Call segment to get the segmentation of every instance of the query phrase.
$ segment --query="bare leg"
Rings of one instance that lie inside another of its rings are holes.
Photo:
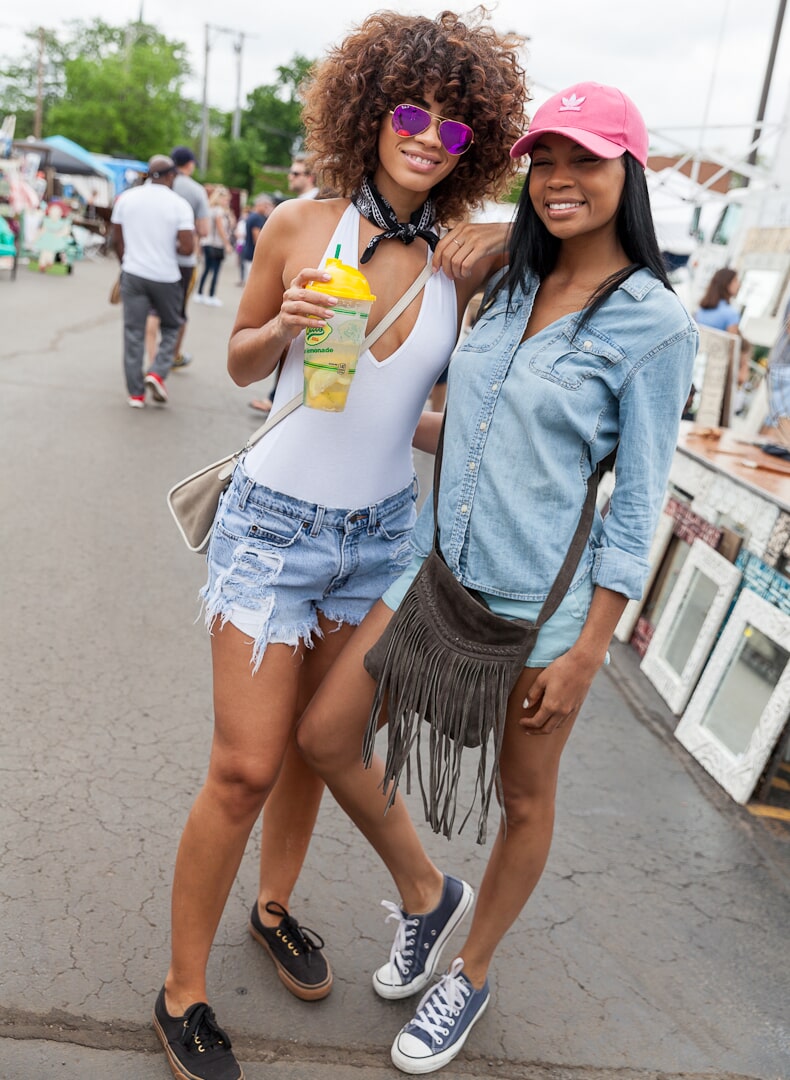
[[[145,353],[147,360],[147,367],[151,369],[158,349],[158,343],[160,323],[158,315],[149,315],[146,320],[145,339]]]
[[[308,764],[323,777],[335,798],[376,850],[393,876],[405,909],[413,914],[430,911],[439,903],[444,878],[425,853],[406,809],[399,796],[385,817],[385,800],[381,790],[383,763],[376,757],[370,770],[363,767],[361,755],[362,742],[374,691],[374,683],[363,667],[363,657],[384,630],[393,613],[380,600],[356,631],[321,685],[301,721],[297,733],[298,744]]]
[[[266,804],[263,820],[260,869],[259,914],[264,925],[277,926],[280,917],[266,912],[266,903],[274,900],[290,911],[291,894],[302,868],[317,817],[325,783],[305,762],[292,739],[289,744],[279,778]],[[321,615],[318,620],[324,635],[314,649],[305,651],[303,672],[300,678],[297,715],[301,715],[333,662],[353,632],[354,627],[345,625],[338,629]]]
[[[528,734],[517,723],[523,713],[522,701],[540,670],[526,669],[510,698],[507,726],[501,756],[501,770],[505,800],[503,810],[507,820],[507,830],[501,822],[478,894],[478,900],[467,940],[456,954],[464,959],[464,972],[477,989],[483,986],[491,960],[497,946],[522,911],[541,876],[548,856],[553,832],[555,796],[560,757],[572,729],[572,722],[567,722],[551,735]]]
[[[207,779],[190,812],[178,851],[172,894],[172,962],[165,981],[167,1011],[173,1016],[181,1016],[192,1003],[207,1000],[205,974],[210,949],[251,829],[277,777],[293,728],[302,655],[287,645],[269,645],[257,674],[251,674],[249,639],[229,623],[221,630],[216,624],[212,638],[214,685],[215,730]]]

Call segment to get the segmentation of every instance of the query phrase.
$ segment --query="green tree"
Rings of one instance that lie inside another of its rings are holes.
[[[278,66],[275,83],[258,86],[247,96],[247,105],[241,116],[241,138],[234,142],[229,142],[230,116],[225,136],[228,140],[224,156],[226,182],[250,190],[267,190],[260,178],[266,166],[288,166],[294,152],[300,148],[304,138],[299,90],[312,65],[312,61],[296,53],[289,64]]]
[[[59,42],[46,39],[47,70],[54,73],[48,82],[42,134],[62,134],[97,152],[145,159],[156,153],[166,152],[175,143],[192,142],[199,125],[199,107],[183,95],[184,82],[190,71],[185,43],[169,40],[153,26],[139,22],[115,27],[99,19],[90,23],[71,21],[68,34]],[[32,133],[31,92],[34,108],[36,76],[38,34],[31,34],[35,55],[30,55],[0,71],[0,108],[17,112],[17,138]],[[20,79],[15,89],[8,81],[12,72]],[[19,108],[8,109],[15,99]]]

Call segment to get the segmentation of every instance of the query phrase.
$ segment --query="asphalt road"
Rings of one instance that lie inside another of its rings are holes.
[[[247,405],[252,391],[235,388],[225,373],[225,347],[239,293],[230,262],[222,269],[222,308],[193,307],[187,347],[196,361],[170,378],[170,405],[129,410],[122,379],[120,310],[106,301],[117,268],[102,259],[77,264],[70,278],[0,272],[0,441],[3,450],[0,597],[0,1080],[166,1079],[170,1074],[150,1025],[150,1010],[166,969],[170,880],[178,836],[205,769],[211,730],[209,651],[195,596],[203,580],[203,561],[183,548],[163,501],[174,480],[243,443],[258,421]],[[565,755],[553,854],[530,906],[504,942],[492,973],[493,1000],[465,1051],[442,1075],[517,1080],[786,1080],[790,1075],[790,842],[731,802],[673,740],[668,715],[627,648],[616,646],[611,667],[599,674]],[[209,970],[213,1002],[252,1080],[378,1080],[395,1075],[387,1049],[411,1006],[376,999],[369,978],[390,945],[380,898],[395,898],[384,870],[327,798],[298,892],[295,914],[325,937],[337,980],[331,997],[312,1006],[288,996],[245,928],[257,881],[255,831],[222,922]],[[424,830],[426,846],[441,865],[478,882],[486,856],[471,832],[450,844]]]

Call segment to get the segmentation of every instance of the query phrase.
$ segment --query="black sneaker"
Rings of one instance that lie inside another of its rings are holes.
[[[213,1010],[205,1003],[197,1003],[191,1006],[183,1016],[173,1017],[168,1014],[165,1005],[165,992],[163,987],[158,996],[153,1013],[154,1026],[166,1052],[171,1069],[177,1080],[244,1080],[243,1071],[231,1050],[231,1039],[217,1023]]]
[[[261,923],[257,901],[251,911],[249,930],[254,939],[259,942],[272,958],[279,977],[289,991],[300,999],[309,1001],[322,999],[328,995],[332,987],[333,977],[328,963],[322,952],[325,943],[321,937],[305,927],[301,927],[282,905],[276,902],[267,902],[266,911],[272,914],[282,916],[277,927],[266,927]]]

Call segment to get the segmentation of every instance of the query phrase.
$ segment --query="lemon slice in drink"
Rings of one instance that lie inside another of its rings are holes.
[[[316,370],[310,376],[308,386],[310,396],[314,397],[322,393],[337,381],[337,373],[332,370]]]

